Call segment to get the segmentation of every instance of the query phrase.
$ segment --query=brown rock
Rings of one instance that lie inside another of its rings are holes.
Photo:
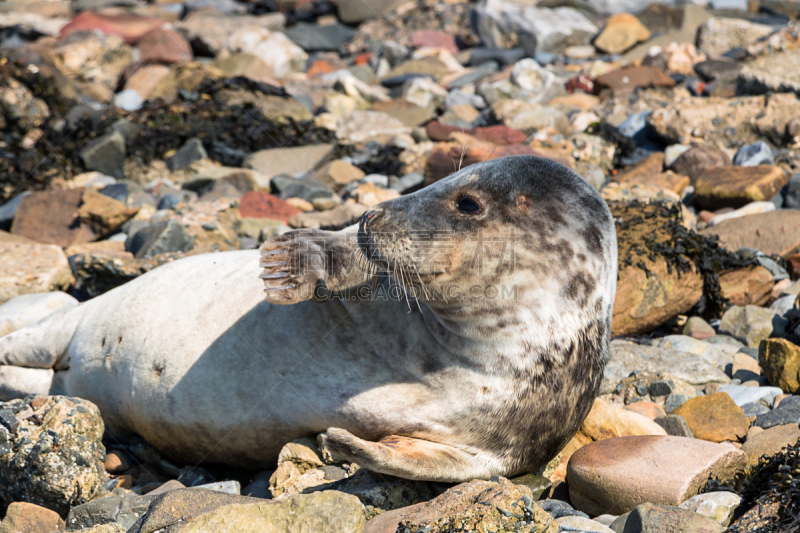
[[[212,65],[224,73],[226,77],[244,76],[252,80],[273,85],[276,83],[273,77],[273,68],[265,63],[260,57],[253,54],[239,53],[224,57],[218,57]]]
[[[755,201],[769,201],[788,181],[785,171],[778,167],[767,165],[759,165],[750,167],[730,166],[708,168],[697,178],[694,200],[698,206],[711,210],[727,207],[738,208]]]
[[[399,197],[400,193],[391,189],[383,189],[371,183],[360,184],[351,194],[351,197],[359,204],[367,207],[371,207],[379,203]]]
[[[713,442],[732,441],[737,441],[745,436],[750,425],[749,420],[740,407],[736,405],[729,395],[725,393],[717,393],[706,396],[692,398],[671,412],[685,418],[695,438]]]
[[[81,205],[78,212],[81,223],[86,224],[99,238],[116,231],[119,227],[137,214],[140,209],[128,207],[123,203],[98,192],[92,188],[85,188],[83,192]]]
[[[636,67],[634,66],[621,68],[597,77],[594,81],[594,91],[596,95],[604,89],[609,89],[616,93],[625,94],[632,92],[636,87],[665,87],[670,88],[675,86],[675,82],[659,68],[644,66]]]
[[[421,505],[401,520],[398,530],[413,533],[447,533],[457,531],[480,531],[532,533],[556,533],[559,528],[551,516],[536,505],[530,488],[522,485],[515,485],[503,477],[496,482],[477,480],[455,486],[436,498]]]
[[[700,317],[689,317],[682,331],[683,334],[694,338],[700,340],[716,335],[716,331],[704,320]]]
[[[725,529],[714,520],[688,509],[678,508],[671,506],[657,506],[650,503],[644,503],[637,506],[626,519],[623,533],[670,533],[674,532],[691,533],[720,533]]]
[[[666,413],[663,407],[659,403],[644,401],[640,401],[625,406],[624,409],[643,416],[651,420],[655,420],[658,416],[666,416]]]
[[[288,220],[288,225],[293,228],[309,228],[320,229],[341,228],[353,224],[368,209],[364,206],[353,202],[346,202],[326,211],[320,212],[301,213],[293,216]]]
[[[97,30],[104,34],[115,35],[123,38],[127,44],[132,45],[147,33],[163,25],[166,22],[149,16],[129,14],[111,14],[97,13],[91,10],[86,10],[78,14],[68,23],[61,28],[59,37],[64,38],[76,32]]]
[[[421,502],[407,507],[387,511],[368,520],[365,526],[364,533],[395,533],[399,525],[402,520],[425,504],[425,502]]]
[[[743,247],[748,247],[760,250],[769,255],[787,256],[795,252],[800,245],[800,234],[796,230],[800,225],[800,211],[794,210],[779,210],[771,212],[746,216],[728,220],[714,226],[703,229],[699,233],[703,235],[715,235],[719,237],[720,244],[729,250],[737,250]]]
[[[671,171],[662,172],[664,157],[663,152],[657,152],[646,158],[642,161],[620,173],[611,177],[612,181],[624,184],[639,184],[650,183],[662,189],[668,190],[680,195],[683,191],[690,183],[689,177],[675,173]]]
[[[526,142],[527,136],[522,132],[504,125],[498,125],[466,129],[455,126],[445,125],[435,120],[430,122],[426,126],[426,131],[429,137],[435,141],[448,141],[452,132],[461,133],[472,136],[479,140],[494,143],[500,145],[506,145],[521,144]]]
[[[458,53],[458,48],[453,35],[441,31],[431,30],[421,30],[414,32],[411,36],[411,42],[413,46],[417,48],[428,47],[443,48],[454,54]]]
[[[344,185],[362,178],[366,175],[362,170],[355,166],[342,160],[334,160],[322,167],[314,173],[314,178],[335,191],[340,190]]]
[[[669,168],[679,174],[689,176],[692,186],[696,183],[697,178],[708,168],[725,166],[731,164],[731,160],[727,153],[714,145],[706,144],[702,144],[693,146],[684,152],[673,161]]]
[[[774,277],[770,271],[764,267],[759,265],[750,266],[720,274],[719,279],[721,293],[730,300],[733,305],[743,306],[748,305],[763,305],[769,300],[774,283]]]
[[[0,304],[14,297],[24,294],[65,290],[72,283],[72,274],[66,255],[59,247],[52,245],[44,245],[36,243],[12,242],[0,242]]]
[[[593,43],[595,47],[607,53],[614,54],[622,53],[640,42],[650,39],[650,32],[635,16],[625,13],[620,13],[613,15],[607,19],[605,27],[596,38]]]
[[[748,456],[747,462],[750,467],[758,464],[759,458],[763,455],[772,456],[779,452],[785,447],[795,444],[800,438],[800,429],[797,424],[786,424],[788,425],[774,426],[763,431],[748,438],[741,448]]]
[[[596,399],[590,412],[580,428],[581,433],[596,441],[616,437],[640,435],[667,435],[662,427],[643,415],[632,411],[613,406],[602,400]],[[660,414],[665,414],[662,409]]]
[[[242,218],[248,217],[259,218],[269,218],[279,220],[286,222],[294,215],[302,213],[302,211],[288,204],[283,200],[276,196],[258,191],[252,191],[243,195],[240,200],[239,213]]]
[[[128,470],[133,466],[130,459],[126,453],[117,451],[111,451],[107,453],[104,465],[106,472],[113,474],[118,474]]]
[[[79,210],[85,189],[34,192],[24,197],[21,201],[10,232],[38,242],[66,247],[72,244],[94,240],[95,236],[89,227],[79,223]]]
[[[788,272],[793,280],[797,280],[800,276],[800,253],[796,253],[786,257],[786,263]]]
[[[66,529],[65,524],[57,512],[30,503],[20,502],[13,502],[9,506],[5,516],[0,525],[0,533],[51,533],[54,531],[62,531]]]
[[[752,357],[741,352],[736,352],[733,357],[732,370],[731,370],[733,377],[745,382],[755,379],[762,374],[762,369],[756,360]]]
[[[440,143],[435,146],[432,152],[428,155],[425,166],[425,186],[433,183],[459,170],[459,161],[461,168],[477,163],[512,155],[537,155],[535,151],[526,144],[498,145],[473,139],[469,143],[459,142]]]
[[[141,61],[146,61],[170,63],[182,63],[192,61],[193,55],[190,45],[182,35],[176,31],[156,28],[142,36],[137,43],[137,47],[140,51]]]
[[[790,394],[796,394],[800,392],[800,347],[785,339],[765,339],[759,345],[759,363],[769,383]]]
[[[449,73],[449,69],[447,65],[437,58],[433,57],[425,57],[418,59],[411,59],[404,62],[391,69],[382,79],[387,79],[408,74],[430,75],[437,81]]]
[[[370,110],[384,113],[399,120],[404,126],[413,127],[423,125],[435,116],[435,110],[431,107],[422,107],[402,98],[392,100],[375,102],[370,108]]]
[[[588,444],[573,454],[569,462],[567,478],[571,502],[576,508],[592,515],[626,513],[642,503],[649,502],[657,504],[676,505],[697,494],[706,483],[710,475],[724,481],[732,478],[735,472],[746,464],[746,454],[729,445],[717,444],[691,438],[668,436],[635,436],[609,439]]]
[[[135,90],[143,100],[147,100],[153,93],[160,82],[168,77],[171,73],[170,68],[164,65],[152,64],[154,65],[143,65],[127,78],[124,86],[125,90]]]

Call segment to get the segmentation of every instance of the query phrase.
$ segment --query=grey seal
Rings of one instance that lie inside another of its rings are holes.
[[[350,461],[377,472],[421,480],[458,481],[527,472],[546,463],[568,442],[589,412],[607,362],[617,263],[614,223],[608,207],[595,190],[573,171],[548,159],[516,155],[467,167],[413,194],[384,202],[367,211],[356,226],[337,232],[297,230],[265,243],[259,251],[228,252],[190,257],[160,267],[108,293],[0,339],[0,393],[7,398],[28,394],[61,392],[88,399],[99,406],[110,433],[120,439],[137,433],[172,459],[182,462],[212,462],[252,468],[272,467],[282,445],[297,438],[317,435],[322,452],[332,459]]]

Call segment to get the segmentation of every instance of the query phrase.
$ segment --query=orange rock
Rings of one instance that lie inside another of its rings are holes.
[[[737,441],[745,436],[750,426],[750,422],[742,410],[731,398],[727,393],[716,393],[709,395],[692,398],[680,406],[671,413],[683,416],[686,420],[695,438],[713,442],[732,441]]]
[[[769,201],[788,181],[785,171],[779,167],[767,165],[749,166],[751,167],[733,166],[712,167],[705,170],[697,179],[694,200],[698,206],[708,209],[717,209],[723,207],[729,207],[738,208],[755,201]]]
[[[667,414],[661,405],[654,402],[640,401],[642,402],[636,402],[625,406],[624,409],[646,417],[647,419],[653,420],[659,416],[664,416]]]
[[[774,277],[770,271],[761,265],[752,265],[737,270],[724,273],[719,276],[719,280],[721,292],[734,305],[740,306],[751,305],[763,305],[769,300],[774,284]]]
[[[106,472],[113,474],[118,474],[127,471],[132,467],[132,463],[126,454],[122,452],[112,451],[107,453],[104,465]]]

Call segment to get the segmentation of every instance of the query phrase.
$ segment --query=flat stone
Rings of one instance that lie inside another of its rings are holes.
[[[748,404],[759,402],[763,400],[767,402],[771,405],[778,394],[783,394],[782,390],[776,387],[747,387],[740,385],[722,385],[717,391],[728,394],[735,403],[741,407]]]
[[[706,21],[698,28],[697,37],[697,45],[704,52],[708,54],[721,55],[735,47],[743,47],[773,32],[775,28],[771,26],[753,23],[742,19],[726,18],[713,18]]]
[[[28,294],[17,296],[0,305],[0,337],[39,321],[57,310],[76,306],[78,302],[75,298],[63,292],[58,291],[42,293]]]
[[[80,156],[86,168],[90,170],[95,170],[118,179],[125,179],[123,166],[126,155],[126,145],[125,138],[118,131],[112,131],[93,140],[80,150]]]
[[[698,231],[703,235],[715,235],[719,237],[720,244],[729,250],[737,250],[744,247],[760,250],[767,255],[774,255],[787,256],[796,250],[800,245],[800,236],[793,230],[800,225],[800,211],[792,210],[778,210],[772,212],[748,216],[733,220],[723,222],[715,226]]]
[[[682,437],[695,438],[684,417],[674,414],[668,414],[654,419],[654,422],[660,425],[666,431],[667,435]]]
[[[716,331],[703,319],[700,317],[689,317],[682,331],[682,334],[700,340],[702,340],[710,337],[716,335]]]
[[[627,410],[616,407],[600,399],[596,399],[589,414],[582,424],[580,431],[585,435],[596,441],[616,437],[638,435],[667,435],[662,427],[643,415]]]
[[[399,120],[385,113],[373,111],[356,111],[341,118],[337,125],[336,136],[340,141],[353,144],[366,142],[370,140],[385,144],[398,135],[406,135],[411,133],[411,129]]]
[[[171,29],[155,28],[142,36],[137,42],[136,45],[140,53],[140,60],[144,62],[149,61],[167,63],[185,63],[193,60],[194,56],[190,45],[181,33]]]
[[[593,42],[594,46],[604,52],[612,54],[618,54],[624,52],[638,43],[650,39],[650,31],[634,16],[627,13],[614,14],[606,20],[606,25]]]
[[[81,204],[78,210],[78,216],[81,223],[90,228],[97,237],[104,237],[115,232],[126,222],[135,216],[140,209],[129,207],[123,203],[98,192],[91,187],[84,189],[81,199]]]
[[[709,342],[721,336],[710,337],[704,341],[700,341],[683,335],[669,335],[653,341],[654,346],[688,352],[697,355],[707,362],[716,366],[721,369],[724,369],[733,362],[733,355],[738,351],[739,347],[728,342]],[[739,342],[734,339],[730,339],[734,342]]]
[[[708,168],[699,176],[695,185],[695,193],[694,200],[699,207],[714,210],[726,207],[739,208],[751,202],[768,201],[788,182],[788,178],[784,170],[778,167],[767,165],[745,167],[729,166]]]
[[[737,441],[745,436],[750,425],[748,418],[728,394],[722,392],[690,399],[672,412],[685,418],[695,438],[713,442],[732,441]]]
[[[287,17],[282,13],[268,13],[256,16],[250,15],[235,15],[223,16],[217,10],[211,9],[204,10],[200,9],[191,13],[178,24],[178,29],[182,31],[191,44],[193,49],[206,55],[213,57],[223,50],[228,48],[229,39],[234,32],[249,29],[261,30],[267,32],[283,30]]]
[[[0,303],[4,303],[12,298],[25,294],[40,293],[66,289],[72,282],[72,274],[66,256],[60,247],[53,245],[45,245],[36,243],[14,242],[0,242],[0,290]]]
[[[689,147],[679,155],[668,167],[678,174],[689,176],[692,186],[696,183],[697,178],[708,168],[720,167],[731,164],[731,160],[727,153],[716,146],[708,144],[702,144]]]
[[[609,89],[615,93],[622,94],[627,94],[639,87],[649,87],[649,86],[670,88],[675,86],[675,82],[661,70],[655,67],[645,66],[636,67],[624,67],[602,75],[594,79],[594,92],[597,93],[605,89]]]
[[[244,167],[256,170],[269,179],[282,174],[293,175],[311,170],[331,153],[333,145],[327,144],[309,145],[300,147],[280,148],[262,150],[249,154],[242,163]]]
[[[640,401],[625,406],[624,410],[630,411],[645,417],[651,420],[655,421],[656,418],[667,415],[663,408],[659,403],[644,401]],[[652,391],[652,384],[651,389]]]
[[[356,31],[349,27],[338,23],[321,26],[317,24],[312,24],[304,22],[299,22],[285,31],[286,36],[303,49],[308,52],[323,51],[337,51],[344,44],[355,36]]]
[[[679,507],[699,514],[703,516],[707,517],[724,526],[729,525],[734,512],[742,500],[741,496],[732,492],[721,491],[717,492],[711,492],[697,495],[682,503]]]
[[[273,178],[270,182],[272,191],[284,199],[295,198],[300,198],[312,203],[315,199],[331,199],[334,195],[333,191],[323,185],[308,175],[304,175],[299,178],[293,178],[289,176],[280,175]]]
[[[724,529],[716,521],[687,509],[669,506],[661,506],[650,503],[643,503],[633,509],[625,522],[623,533],[669,533],[674,530],[687,533],[721,533]]]
[[[797,69],[800,65],[800,50],[788,50],[787,51],[764,55],[746,63],[739,72],[739,82],[737,89],[742,94],[764,94],[768,92],[785,92],[796,93],[800,92],[800,77],[797,73]]]
[[[719,276],[720,292],[736,306],[763,305],[769,300],[774,283],[774,276],[764,267],[757,265],[752,265],[732,271],[723,273]]]
[[[790,424],[796,424],[800,423],[800,396],[790,396],[785,398],[770,412],[757,416],[754,424],[759,427],[766,429],[776,426]]]
[[[288,220],[288,225],[293,228],[334,229],[340,229],[356,222],[367,209],[367,207],[356,203],[347,202],[339,205],[332,209],[327,211],[321,212],[301,213],[293,216]]]
[[[277,196],[258,191],[250,191],[243,195],[239,202],[239,213],[242,218],[267,218],[286,222],[293,216],[303,212],[299,209],[292,206],[282,199]]]
[[[748,457],[748,465],[753,466],[757,465],[760,457],[766,455],[771,457],[780,451],[785,447],[795,444],[800,438],[800,429],[797,423],[789,423],[791,424],[773,426],[757,434],[747,438],[741,449]]]
[[[83,189],[71,189],[73,190],[33,192],[21,200],[10,232],[38,242],[66,247],[72,244],[94,240],[95,236],[91,229],[84,225],[78,224],[76,219],[83,197]]]
[[[779,317],[775,311],[751,305],[743,307],[735,306],[728,309],[723,316],[719,328],[719,333],[729,335],[751,347],[757,347],[761,341],[772,336],[780,337],[784,335],[786,325],[783,318]]]
[[[208,157],[201,140],[197,138],[193,138],[186,141],[172,156],[168,157],[165,161],[169,169],[173,171],[185,167],[194,162]]]
[[[759,142],[742,146],[738,149],[733,161],[734,165],[743,166],[774,165],[774,156],[769,145],[762,141]]]
[[[58,513],[34,504],[22,502],[12,502],[8,508],[0,526],[0,533],[15,533],[19,532],[30,533],[51,533],[54,531],[65,529],[65,525]]]
[[[182,225],[172,220],[167,220],[149,225],[130,236],[126,242],[126,250],[130,252],[138,259],[149,258],[161,253],[172,252],[184,252],[192,249],[194,245],[194,240],[186,231]]]
[[[13,221],[23,197],[27,196],[30,192],[26,191],[19,194],[7,201],[0,206],[0,229],[5,230],[10,229]]]
[[[759,345],[759,362],[769,382],[779,388],[783,392],[794,394],[800,393],[800,347],[785,339],[765,339]]]
[[[776,210],[775,204],[771,201],[761,201],[759,202],[751,202],[738,209],[715,215],[708,221],[708,225],[711,226],[715,225],[727,220],[755,214],[759,214],[769,212]]]
[[[566,516],[556,519],[556,523],[560,526],[560,531],[572,531],[602,533],[613,533],[614,530],[594,520],[580,516]]]
[[[385,113],[390,116],[398,120],[408,127],[414,127],[422,125],[435,117],[435,110],[430,107],[422,107],[411,102],[405,99],[396,99],[388,101],[382,101],[376,102],[371,106],[370,110],[377,112]]]
[[[717,444],[696,439],[668,436],[635,436],[610,439],[590,443],[573,454],[569,462],[567,474],[571,501],[576,508],[592,515],[607,513],[620,514],[630,511],[641,503],[650,502],[657,504],[677,505],[697,494],[706,483],[709,475],[724,480],[732,478],[733,474],[746,463],[746,454],[727,444]]]

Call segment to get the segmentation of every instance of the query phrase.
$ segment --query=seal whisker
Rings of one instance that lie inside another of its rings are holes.
[[[288,253],[287,252],[287,250],[283,249],[275,249],[277,250],[273,250],[265,251],[261,252],[261,257],[265,256]]]
[[[266,292],[283,290],[287,290],[295,288],[296,284],[290,284],[286,285],[276,287],[266,288],[265,287],[264,292]]]
[[[260,274],[259,277],[261,279],[278,279],[290,276],[288,272],[279,272],[277,273],[269,273],[271,274],[264,273]]]
[[[275,267],[279,267],[287,265],[287,261],[274,261],[272,262],[263,262],[258,265],[261,267],[268,268]]]

